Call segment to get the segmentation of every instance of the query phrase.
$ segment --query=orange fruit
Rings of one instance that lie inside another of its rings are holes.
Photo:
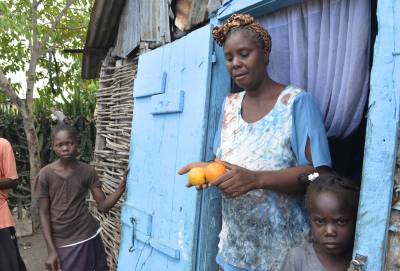
[[[193,167],[188,173],[188,185],[192,185],[196,186],[197,185],[201,185],[206,183],[204,167]]]
[[[213,162],[206,166],[205,171],[205,177],[207,181],[211,183],[218,179],[218,178],[224,174],[225,174],[226,170],[225,166],[221,163],[217,162]]]

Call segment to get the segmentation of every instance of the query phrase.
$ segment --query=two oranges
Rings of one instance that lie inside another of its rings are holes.
[[[212,183],[215,181],[226,172],[226,168],[225,167],[222,163],[217,162],[213,162],[204,167],[195,167],[191,169],[188,173],[188,184],[196,186],[208,183]]]

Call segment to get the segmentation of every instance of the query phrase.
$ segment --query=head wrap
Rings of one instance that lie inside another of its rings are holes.
[[[233,29],[238,28],[247,29],[255,33],[258,37],[262,39],[264,44],[264,53],[268,58],[270,53],[272,44],[271,38],[267,30],[263,27],[257,22],[255,21],[253,17],[247,14],[234,14],[220,26],[215,27],[212,32],[214,40],[221,46],[223,46],[226,40],[228,33]]]

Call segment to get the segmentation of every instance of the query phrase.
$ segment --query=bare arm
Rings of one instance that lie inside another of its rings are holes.
[[[306,144],[305,153],[307,159],[310,165],[292,167],[274,171],[253,171],[234,165],[224,162],[224,163],[229,170],[226,174],[220,177],[213,185],[217,186],[225,196],[230,198],[240,196],[251,190],[258,189],[266,189],[282,193],[293,194],[304,194],[306,189],[306,184],[300,181],[299,180],[299,176],[317,171],[321,173],[329,171],[329,167],[324,167],[314,168],[312,165],[312,159],[310,141],[308,140]]]
[[[126,185],[126,175],[124,179],[121,183],[120,183],[116,190],[112,194],[107,197],[105,195],[101,188],[102,187],[93,187],[91,188],[91,192],[96,202],[98,209],[103,212],[107,212],[115,205],[122,195],[124,193]]]
[[[254,189],[267,189],[282,193],[295,194],[303,194],[306,188],[306,184],[299,181],[298,179],[300,175],[307,174],[315,171],[322,172],[329,171],[329,167],[322,167],[315,169],[312,165],[312,160],[309,141],[307,142],[305,151],[307,160],[309,161],[310,165],[293,167],[274,171],[252,171],[239,166],[223,162],[229,171],[210,185],[218,187],[225,196],[231,198],[240,196]],[[192,163],[179,170],[178,174],[186,174],[193,166],[203,166],[203,163]],[[199,188],[206,188],[208,185],[205,185]]]
[[[51,271],[56,271],[61,270],[61,267],[56,248],[51,234],[50,211],[50,201],[48,197],[43,197],[38,200],[39,214],[42,231],[45,240],[47,245],[48,253],[48,257],[46,261],[46,267]]]
[[[266,189],[278,192],[292,194],[303,194],[306,188],[306,185],[300,182],[297,178],[301,175],[313,172],[314,168],[311,166],[294,167],[275,171],[253,171],[234,165],[224,162],[229,171],[226,174],[222,176],[214,183],[212,185],[217,186],[226,197],[235,197],[240,196],[254,189]]]
[[[17,187],[20,181],[18,180],[20,179],[11,179],[5,178],[7,179],[0,179],[0,190],[11,189],[13,189]]]

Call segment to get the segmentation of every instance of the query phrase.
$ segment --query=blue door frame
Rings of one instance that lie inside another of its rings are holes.
[[[364,159],[362,183],[357,223],[354,256],[361,255],[367,257],[363,270],[373,271],[384,270],[389,222],[393,189],[393,179],[394,175],[397,149],[397,133],[399,125],[400,74],[400,26],[399,22],[400,14],[400,1],[378,0],[377,14],[378,20],[378,34],[376,39],[371,74],[369,104]]]
[[[384,0],[378,0],[377,14],[378,18],[378,35],[376,40],[371,75],[367,125],[360,204],[358,214],[354,252],[354,256],[367,256],[366,261],[361,270],[372,271],[384,270],[388,231],[388,227],[390,215],[397,148],[397,132],[399,127],[400,91],[400,24],[398,18],[400,18],[400,1]],[[304,2],[300,0],[232,0],[226,2],[219,10],[216,17],[221,22],[235,13],[248,13],[258,17],[291,5]]]

